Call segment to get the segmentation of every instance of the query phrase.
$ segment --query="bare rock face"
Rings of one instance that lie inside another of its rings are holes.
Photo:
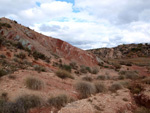
[[[77,101],[69,104],[60,110],[59,113],[125,113],[123,112],[128,113],[132,113],[132,112],[135,107],[135,106],[132,101],[132,98],[131,98],[129,90],[125,89],[123,90],[121,90],[116,93],[110,94],[98,94],[95,96],[90,97],[90,98]]]
[[[22,45],[30,49],[31,50],[35,50],[44,54],[47,56],[56,55],[60,57],[62,57],[69,61],[73,61],[80,64],[88,66],[94,66],[98,64],[98,62],[95,56],[91,53],[89,53],[85,51],[75,47],[66,42],[62,41],[63,40],[53,38],[51,37],[45,36],[32,30],[29,28],[28,28],[16,23],[15,21],[11,21],[11,20],[5,18],[1,18],[0,21],[2,23],[6,23],[10,25],[11,27],[12,28],[2,27],[0,29],[0,34],[7,38],[8,39],[14,40],[19,42],[23,44]]]

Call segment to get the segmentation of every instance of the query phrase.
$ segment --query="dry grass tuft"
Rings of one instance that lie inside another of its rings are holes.
[[[25,81],[25,84],[27,88],[34,90],[39,90],[43,88],[44,84],[40,79],[32,77],[28,77]]]
[[[95,93],[96,92],[96,88],[95,88],[94,84],[90,83],[91,82],[79,81],[81,82],[77,82],[75,85],[76,90],[79,92],[81,98],[86,98],[90,96],[90,95]]]

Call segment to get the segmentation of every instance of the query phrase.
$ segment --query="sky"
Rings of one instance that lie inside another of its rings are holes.
[[[61,39],[79,48],[84,49],[89,49],[105,47],[114,47],[121,44],[140,43],[150,43],[150,0],[0,0],[0,17],[5,17],[10,19],[15,20],[23,25],[27,26],[36,31],[46,35]]]

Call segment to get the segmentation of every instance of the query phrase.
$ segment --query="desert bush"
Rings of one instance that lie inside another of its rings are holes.
[[[19,97],[14,101],[16,102],[9,102],[5,100],[1,99],[0,100],[0,113],[27,113],[27,111],[31,108],[37,107],[41,105],[42,101],[41,100],[38,96],[32,95],[26,95]]]
[[[146,77],[148,78],[145,78],[141,81],[146,84],[150,84],[150,77]]]
[[[3,40],[0,36],[0,48],[2,46]]]
[[[110,86],[109,90],[113,92],[117,92],[116,91],[123,88],[123,86],[119,83],[114,83]]]
[[[14,22],[15,23],[17,24],[18,23],[15,19]]]
[[[94,67],[91,72],[93,74],[97,74],[99,72],[97,68],[95,67]]]
[[[150,108],[140,107],[136,109],[133,113],[150,113]]]
[[[81,82],[77,82],[75,85],[76,90],[78,91],[81,98],[86,98],[90,96],[90,95],[95,93],[96,92],[96,88],[95,88],[94,84],[90,83],[91,82],[79,81]]]
[[[46,59],[46,56],[43,54],[37,51],[34,51],[33,54],[32,54],[35,60],[41,59],[44,60]]]
[[[6,56],[2,54],[1,56],[0,54],[0,58],[6,58]]]
[[[16,79],[16,76],[12,75],[11,75],[8,76],[9,79],[14,79],[12,80]]]
[[[33,90],[38,90],[42,89],[44,84],[43,83],[40,79],[32,77],[28,77],[27,79],[26,77],[25,83],[26,87]]]
[[[126,62],[126,66],[132,66],[132,63],[128,62],[127,64]]]
[[[8,94],[7,92],[3,92],[1,95],[1,99],[7,100]]]
[[[66,64],[64,64],[59,67],[63,70],[67,70],[65,71],[71,72],[71,66]]]
[[[134,94],[138,94],[142,92],[143,90],[144,92],[144,86],[140,83],[131,83],[129,87],[128,87],[131,93]]]
[[[87,68],[84,66],[80,66],[80,72],[83,73],[87,73],[88,72],[88,68]]]
[[[24,49],[24,46],[20,43],[22,42],[17,42],[19,43],[15,43],[14,46],[19,49]]]
[[[7,23],[1,23],[0,21],[0,26],[3,27],[11,28],[11,25]]]
[[[72,69],[77,69],[78,67],[76,63],[77,62],[71,62],[70,65]]]
[[[20,53],[15,56],[19,58],[21,59],[25,59],[26,57],[25,53],[20,52]]]
[[[108,91],[107,90],[107,89],[104,84],[99,82],[95,82],[96,93],[100,93]]]
[[[31,108],[37,107],[41,105],[42,103],[42,99],[39,97],[35,95],[24,95],[22,96],[17,98],[15,102],[16,107],[19,107],[17,108],[21,107],[23,111],[24,109],[25,113]]]
[[[121,64],[119,65],[126,65],[126,63],[127,62],[123,61],[118,62]]]
[[[116,64],[113,64],[116,70],[119,70],[121,67],[122,66],[118,63],[114,63]]]
[[[45,61],[48,63],[50,63],[50,60],[51,58],[46,57]]]
[[[127,81],[123,80],[125,81],[121,81],[119,82],[123,87],[128,88],[130,86],[131,82]]]
[[[87,81],[92,81],[94,79],[90,78],[92,77],[86,76],[82,78],[82,80]]]
[[[1,77],[7,74],[7,73],[4,69],[0,69],[0,77]]]
[[[59,77],[63,79],[68,78],[74,79],[74,78],[68,71],[64,70],[58,70],[58,72],[57,70],[55,74]]]
[[[97,75],[97,80],[105,80],[110,79],[110,76],[104,75],[99,75],[98,77]]]
[[[104,68],[108,68],[110,67],[105,65]]]
[[[89,67],[85,67],[86,70],[90,73],[91,73],[91,68]]]
[[[35,68],[34,69],[38,72],[40,73],[41,72],[46,72],[46,69],[44,67],[37,65],[33,67]]]
[[[119,73],[120,77],[119,75],[120,79],[122,78],[123,79],[136,79],[138,78],[138,73],[135,71],[120,71]],[[123,78],[123,77],[124,77],[125,78]]]
[[[92,72],[91,68],[83,65],[81,66],[80,67],[80,72],[83,73],[88,73],[86,72],[92,73]],[[95,69],[94,71],[96,71]]]
[[[119,75],[118,78],[120,80],[124,80],[126,77],[123,75]]]
[[[70,100],[68,96],[64,94],[60,94],[62,95],[57,95],[59,96],[49,98],[48,101],[49,105],[55,107],[56,108],[60,108],[66,105]]]
[[[26,113],[26,112],[22,105],[11,102],[5,102],[2,108],[2,112],[0,112],[1,113]]]
[[[4,111],[5,103],[6,105],[6,100],[5,100],[1,98],[0,99],[0,113],[5,113]]]

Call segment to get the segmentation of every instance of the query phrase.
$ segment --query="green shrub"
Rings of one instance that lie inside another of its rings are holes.
[[[75,78],[71,75],[72,74],[65,70],[58,70],[58,72],[57,70],[55,74],[60,78],[64,79],[69,78],[73,79]]]
[[[25,59],[26,57],[25,53],[20,52],[20,53],[15,56],[19,58],[21,59]]]
[[[0,58],[6,58],[6,56],[4,55],[0,55]]]
[[[90,73],[91,73],[91,68],[89,67],[85,67],[86,70]]]
[[[59,109],[60,108],[66,105],[70,100],[68,96],[64,94],[60,94],[62,95],[57,95],[59,96],[49,98],[48,101],[49,105]]]
[[[108,68],[110,67],[105,65],[105,66],[103,67]]]
[[[86,76],[81,79],[87,81],[91,81],[94,80],[90,77]]]
[[[0,77],[1,77],[7,74],[7,73],[4,69],[0,69]]]
[[[35,51],[34,50],[33,54],[32,54],[35,60],[41,59],[44,60],[46,59],[46,56],[43,54],[39,52]]]
[[[15,19],[14,22],[15,23],[17,24],[17,21]]]
[[[24,49],[24,46],[19,42],[14,45],[14,46],[18,48],[19,49]]]
[[[42,89],[44,84],[43,83],[40,79],[35,78],[31,77],[27,77],[29,78],[26,78],[25,83],[26,87],[33,90],[38,90]]]
[[[80,71],[81,73],[85,73],[90,72],[91,74],[91,70],[90,67],[87,67],[82,65],[81,67],[80,65]]]
[[[96,91],[95,87],[92,83],[83,81],[79,81],[81,82],[77,82],[75,85],[76,90],[78,91],[81,98],[86,98],[90,96],[90,95],[95,93]]]
[[[1,23],[0,21],[0,26],[3,27],[11,28],[11,25],[7,23]]]
[[[38,72],[40,73],[41,72],[46,72],[46,69],[44,67],[37,65],[33,67],[35,68],[34,69]]]
[[[116,91],[123,88],[123,86],[119,83],[114,83],[110,86],[109,90],[113,92],[117,92]]]
[[[95,82],[96,93],[100,93],[108,91],[107,90],[107,89],[104,84],[99,82]]]
[[[67,70],[65,71],[71,72],[71,66],[69,65],[64,64],[59,67],[63,70]]]

